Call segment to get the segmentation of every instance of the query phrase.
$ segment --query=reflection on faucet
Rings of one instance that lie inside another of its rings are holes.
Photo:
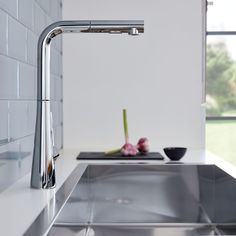
[[[59,21],[47,27],[42,33],[39,38],[38,45],[38,60],[37,83],[37,111],[34,146],[31,180],[31,188],[46,189],[55,187],[56,180],[55,175],[54,157],[59,154],[53,152],[54,143],[53,138],[54,138],[50,106],[50,48],[51,40],[56,36],[63,33],[126,33],[130,35],[137,35],[144,32],[144,21]]]

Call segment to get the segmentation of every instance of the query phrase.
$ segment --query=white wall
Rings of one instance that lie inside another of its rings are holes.
[[[68,34],[64,36],[63,54],[64,92],[64,147],[77,148],[85,150],[106,150],[113,147],[118,147],[123,143],[122,108],[128,108],[129,129],[131,142],[135,143],[140,136],[147,136],[150,140],[151,146],[153,150],[166,146],[184,146],[196,148],[204,147],[204,111],[201,105],[202,96],[203,46],[203,11],[202,1],[190,0],[105,0],[65,0],[63,4],[63,19],[97,20],[108,19],[145,19],[145,34],[139,37],[132,37],[124,35],[80,34]]]

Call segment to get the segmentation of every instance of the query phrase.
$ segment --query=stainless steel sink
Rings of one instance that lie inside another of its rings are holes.
[[[49,233],[50,236],[58,235],[95,236],[100,235],[129,236],[150,235],[154,236],[159,235],[181,235],[185,236],[200,235],[236,235],[236,180],[215,166],[213,165],[142,165],[89,165],[67,202]]]

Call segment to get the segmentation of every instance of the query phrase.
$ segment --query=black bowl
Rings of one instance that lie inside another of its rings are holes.
[[[174,161],[180,160],[185,154],[187,150],[187,148],[183,147],[167,147],[163,149],[168,158]]]

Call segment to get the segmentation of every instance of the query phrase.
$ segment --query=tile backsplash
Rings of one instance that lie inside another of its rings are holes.
[[[0,181],[0,192],[5,189],[23,176],[29,173],[31,168],[36,112],[36,102],[37,80],[36,76],[37,66],[37,41],[40,34],[45,27],[55,21],[62,19],[62,0],[0,0],[0,28],[1,32],[0,37]],[[55,141],[56,147],[60,149],[62,146],[62,53],[62,42],[61,37],[57,37],[52,43],[51,58],[51,92],[53,119],[53,123],[56,136]]]

